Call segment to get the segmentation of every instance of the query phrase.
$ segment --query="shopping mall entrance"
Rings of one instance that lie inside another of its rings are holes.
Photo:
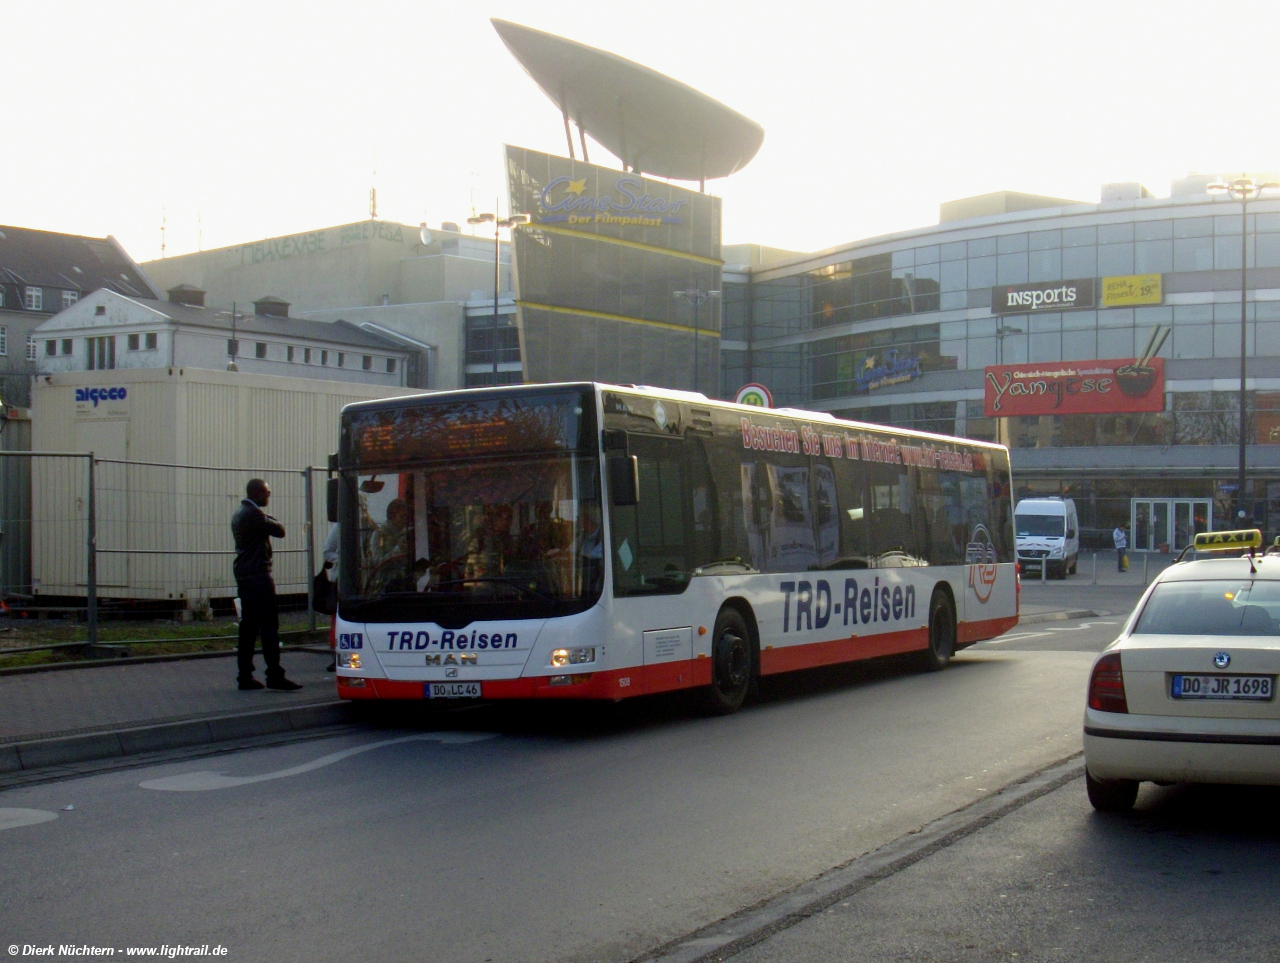
[[[1131,500],[1131,551],[1160,552],[1179,552],[1190,544],[1195,534],[1212,530],[1212,501],[1208,499],[1157,498],[1153,499],[1136,498]]]

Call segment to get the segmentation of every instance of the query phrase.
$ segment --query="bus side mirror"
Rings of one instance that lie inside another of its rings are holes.
[[[608,457],[609,481],[612,503],[616,506],[633,506],[639,503],[638,460],[636,456],[613,454]]]
[[[339,488],[340,478],[329,478],[326,484],[326,497],[327,519],[330,523],[336,523],[338,519]]]

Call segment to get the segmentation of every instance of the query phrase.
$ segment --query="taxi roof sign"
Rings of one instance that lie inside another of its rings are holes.
[[[1262,543],[1262,532],[1258,529],[1198,533],[1194,539],[1194,549],[1198,552],[1207,552],[1259,548]]]

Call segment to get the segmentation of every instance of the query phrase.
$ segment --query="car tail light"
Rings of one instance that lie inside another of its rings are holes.
[[[1088,694],[1088,707],[1095,710],[1118,713],[1128,713],[1124,684],[1120,653],[1112,652],[1104,655],[1095,663],[1091,675]]]

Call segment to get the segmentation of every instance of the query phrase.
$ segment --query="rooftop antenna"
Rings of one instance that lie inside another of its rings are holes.
[[[377,216],[376,167],[376,147],[373,152],[373,159],[372,182],[370,190],[369,201],[370,218],[376,220]]]
[[[160,229],[161,245],[161,259],[165,258],[166,254],[166,209],[162,203],[162,216]]]

